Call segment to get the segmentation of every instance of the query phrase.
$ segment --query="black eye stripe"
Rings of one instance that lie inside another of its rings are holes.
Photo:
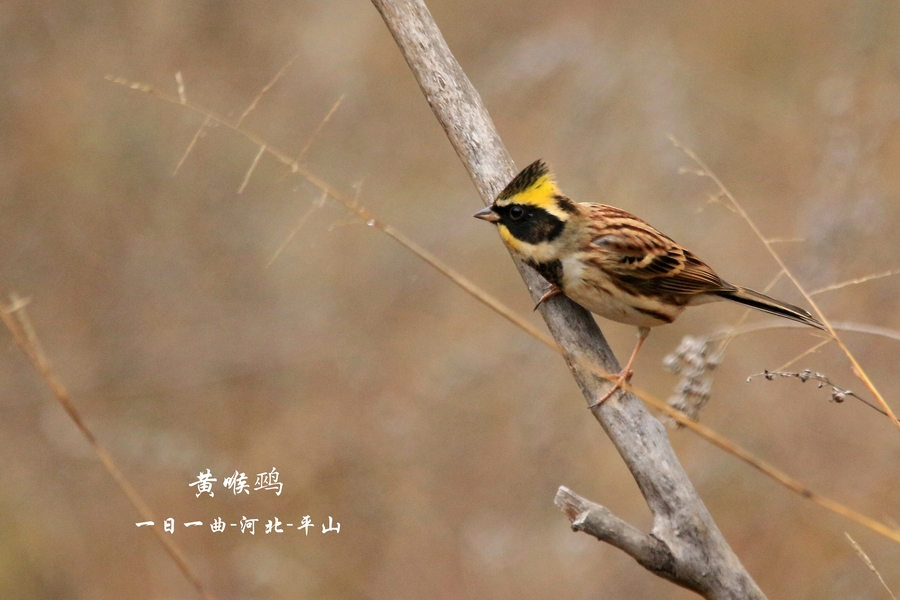
[[[501,222],[515,238],[527,243],[534,244],[553,241],[561,234],[564,228],[564,222],[544,209],[531,205],[524,206],[517,204],[513,204],[494,208],[495,212],[500,216]]]

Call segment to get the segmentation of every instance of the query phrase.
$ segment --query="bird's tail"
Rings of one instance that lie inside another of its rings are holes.
[[[765,312],[793,320],[825,331],[825,326],[804,309],[775,299],[750,289],[735,286],[734,291],[724,291],[718,292],[719,296]]]

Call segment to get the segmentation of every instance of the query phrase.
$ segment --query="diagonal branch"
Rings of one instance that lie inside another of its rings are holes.
[[[632,394],[622,392],[612,401],[604,403],[592,410],[630,469],[655,518],[651,535],[667,548],[672,557],[671,581],[713,599],[759,599],[765,597],[731,550],[678,461],[663,427]],[[422,0],[372,0],[401,50],[430,106],[472,179],[485,204],[489,203],[514,174],[514,166],[478,94],[453,56]],[[541,305],[540,310],[574,377],[590,406],[602,397],[612,384],[594,372],[596,364],[609,372],[618,372],[620,367],[593,318],[584,310],[565,298],[559,296]],[[517,266],[533,298],[537,300],[545,287],[543,280],[531,269],[517,262]]]

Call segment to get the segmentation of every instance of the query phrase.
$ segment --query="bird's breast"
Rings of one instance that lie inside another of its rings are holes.
[[[609,320],[641,327],[653,327],[670,323],[676,319],[684,310],[685,306],[661,301],[659,297],[641,295],[630,292],[620,286],[600,269],[583,261],[578,256],[560,260],[561,283],[557,284],[565,295],[586,309]]]

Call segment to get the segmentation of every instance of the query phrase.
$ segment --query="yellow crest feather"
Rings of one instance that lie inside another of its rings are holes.
[[[555,197],[561,194],[553,175],[542,160],[537,160],[521,171],[506,187],[498,196],[494,204],[503,205],[512,203],[527,204],[550,210],[556,205]]]

